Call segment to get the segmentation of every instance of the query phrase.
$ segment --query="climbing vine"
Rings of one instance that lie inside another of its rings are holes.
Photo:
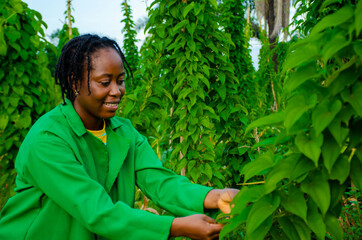
[[[235,206],[230,214],[234,217],[227,220],[229,224],[223,229],[221,237],[241,225],[245,226],[247,239],[262,239],[269,237],[280,239],[325,239],[326,235],[336,239],[343,239],[343,233],[338,220],[342,209],[341,198],[347,187],[352,184],[361,190],[362,178],[360,173],[362,169],[361,135],[362,111],[362,74],[360,70],[362,62],[361,21],[362,2],[340,6],[325,16],[312,28],[309,36],[292,45],[283,68],[287,75],[284,90],[287,100],[285,110],[257,120],[248,126],[247,131],[259,126],[271,125],[278,128],[280,132],[267,141],[265,153],[245,167],[243,171],[245,184],[262,179],[264,184],[243,187],[234,200]],[[317,11],[322,12],[333,5],[335,1],[324,1]]]
[[[54,99],[50,93],[54,88],[53,80],[50,72],[47,66],[48,61],[45,52],[44,29],[42,28],[47,25],[42,21],[41,15],[37,12],[28,8],[27,4],[19,0],[5,0],[0,3],[0,95],[1,102],[0,109],[0,171],[1,201],[14,194],[14,182],[15,178],[14,163],[15,157],[19,149],[20,145],[28,131],[30,126],[43,114],[54,106]],[[1,207],[5,202],[0,202]]]

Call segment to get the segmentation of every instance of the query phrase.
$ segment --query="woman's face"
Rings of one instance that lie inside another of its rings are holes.
[[[104,48],[96,51],[90,55],[91,61],[91,68],[89,78],[89,88],[91,92],[89,96],[88,87],[88,71],[85,63],[82,79],[82,85],[78,87],[79,93],[75,98],[73,104],[76,111],[81,118],[86,128],[92,130],[100,129],[103,125],[103,119],[114,117],[120,101],[125,92],[125,86],[124,79],[125,77],[124,66],[120,56],[116,50],[112,48]]]

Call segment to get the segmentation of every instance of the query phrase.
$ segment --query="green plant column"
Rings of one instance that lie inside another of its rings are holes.
[[[234,200],[235,206],[232,211],[233,217],[222,231],[221,238],[241,225],[246,227],[246,235],[248,239],[262,239],[271,237],[275,239],[327,239],[345,239],[339,220],[342,208],[341,199],[348,185],[352,182],[358,189],[362,190],[362,104],[362,50],[362,20],[361,16],[362,2],[340,6],[333,1],[324,1],[317,11],[322,12],[333,9],[312,28],[308,37],[292,45],[283,68],[287,76],[283,92],[287,97],[285,110],[257,120],[248,126],[247,131],[259,126],[270,125],[278,128],[280,132],[275,138],[268,140],[271,150],[244,167],[244,182],[252,183],[257,176],[265,175],[265,184],[244,187]]]
[[[216,0],[180,1],[160,1],[154,1],[150,8],[150,18],[147,28],[150,35],[148,52],[152,53],[159,61],[151,69],[160,67],[160,75],[154,75],[157,79],[157,84],[164,90],[159,97],[169,100],[169,105],[162,105],[168,112],[169,116],[168,120],[170,127],[167,134],[170,138],[170,146],[172,150],[170,167],[177,172],[185,174],[195,182],[206,184],[214,183],[222,187],[222,183],[225,179],[219,170],[222,166],[215,160],[215,145],[226,130],[221,126],[220,115],[226,122],[229,117],[231,110],[238,111],[242,109],[241,101],[237,93],[238,81],[233,72],[233,68],[228,59],[228,50],[231,43],[230,35],[227,35],[220,30],[217,18],[217,5]]]
[[[5,0],[0,3],[0,95],[1,102],[0,107],[0,180],[1,191],[0,206],[4,204],[8,197],[14,194],[14,180],[15,176],[14,167],[14,161],[20,145],[32,124],[43,114],[54,106],[54,99],[51,93],[54,88],[54,81],[47,66],[48,62],[45,52],[44,31],[42,26],[46,26],[42,19],[41,15],[37,12],[28,8],[27,4],[19,0]]]
[[[279,81],[276,73],[274,69],[274,62],[272,59],[274,54],[274,50],[270,52],[270,45],[269,40],[266,36],[265,31],[260,32],[260,38],[262,46],[259,53],[259,66],[258,70],[256,74],[256,96],[257,101],[256,102],[257,108],[256,113],[256,117],[260,117],[273,112],[277,111],[278,104],[275,100],[276,96],[275,88],[272,86],[278,85]]]
[[[122,29],[123,37],[123,48],[122,50],[131,69],[135,73],[139,66],[139,57],[138,50],[136,44],[137,40],[136,37],[137,33],[135,30],[135,25],[132,19],[132,11],[126,0],[125,0],[121,5],[124,17],[124,19],[120,22],[124,24],[124,28]],[[127,91],[131,92],[137,85],[141,84],[140,78],[137,75],[134,80],[130,76],[126,82],[127,86]]]
[[[226,179],[225,180],[227,186],[237,187],[236,184],[240,182],[241,176],[240,172],[245,162],[246,152],[247,148],[242,147],[248,144],[248,140],[242,136],[246,127],[248,120],[252,119],[255,115],[256,110],[255,103],[257,101],[255,91],[256,90],[255,71],[252,63],[249,46],[249,38],[247,35],[248,28],[247,21],[245,17],[245,11],[247,7],[245,3],[239,0],[225,0],[220,5],[220,22],[226,34],[230,35],[233,44],[230,45],[229,56],[229,62],[231,62],[234,68],[235,76],[238,80],[238,84],[235,87],[236,91],[230,91],[226,94],[240,103],[234,102],[227,103],[223,102],[219,102],[216,109],[225,108],[221,113],[221,120],[219,126],[221,136],[218,141],[217,152],[218,158],[224,167],[222,172]],[[222,154],[219,156],[219,151]],[[237,107],[239,103],[241,106]]]
[[[62,27],[59,31],[55,32],[58,38],[58,43],[57,47],[58,53],[57,58],[59,57],[62,49],[67,42],[73,38],[80,35],[79,32],[78,28],[73,27],[72,24],[76,21],[71,13],[71,11],[75,9],[73,9],[71,4],[71,0],[66,0],[66,4],[67,10],[64,12],[65,16],[65,21]]]

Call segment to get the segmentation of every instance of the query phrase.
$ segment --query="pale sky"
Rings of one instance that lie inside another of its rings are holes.
[[[117,41],[120,46],[123,47],[123,37],[121,31],[123,27],[120,22],[124,17],[121,8],[121,4],[125,0],[72,0],[72,15],[74,18],[75,22],[73,26],[78,28],[81,34],[90,33],[94,33],[102,36],[106,36]],[[48,26],[44,33],[48,36],[51,35],[55,30],[60,28],[64,25],[67,0],[22,0],[30,6],[28,7],[41,13],[43,20]],[[131,7],[133,20],[136,24],[140,18],[141,19],[148,16],[146,9],[152,2],[152,0],[127,0],[127,2]],[[254,67],[257,68],[259,50],[261,46],[259,41],[252,40],[251,53]],[[138,32],[137,39],[141,40],[136,44],[140,47],[145,37],[143,31]]]
[[[72,0],[72,16],[74,17],[75,21],[73,26],[79,28],[80,34],[93,33],[103,36],[109,37],[115,40],[122,46],[123,37],[121,32],[122,26],[120,22],[124,17],[122,13],[121,6],[122,0]],[[67,0],[22,0],[30,6],[28,7],[41,13],[43,20],[48,26],[48,28],[45,32],[46,35],[49,35],[57,29],[62,27],[64,23]],[[146,8],[147,8],[147,0],[128,0],[127,3],[131,6],[134,23],[137,23],[137,20],[147,16]],[[137,36],[138,39],[144,39],[144,35],[142,31]]]

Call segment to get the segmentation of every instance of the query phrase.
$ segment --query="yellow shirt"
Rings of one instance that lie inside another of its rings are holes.
[[[104,120],[103,129],[99,130],[92,130],[86,129],[95,136],[99,138],[106,146],[107,144],[107,136],[105,128],[106,126],[105,122]]]

